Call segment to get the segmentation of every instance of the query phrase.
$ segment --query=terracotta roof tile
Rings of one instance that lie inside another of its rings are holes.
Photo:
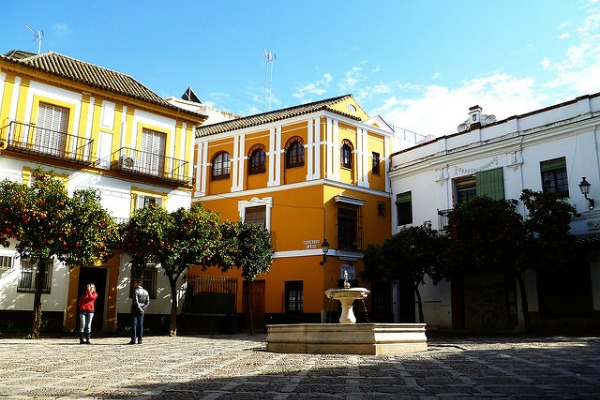
[[[244,128],[261,125],[294,117],[319,111],[325,110],[342,115],[346,117],[360,121],[360,118],[353,115],[341,112],[332,108],[332,106],[353,96],[349,94],[341,96],[319,101],[254,115],[205,126],[201,126],[196,129],[196,137],[202,137]]]
[[[40,54],[32,54],[13,50],[6,55],[0,55],[0,60],[4,60],[30,67],[41,71],[75,81],[100,89],[123,95],[171,109],[180,110],[189,114],[200,116],[200,114],[181,109],[168,102],[146,87],[128,75],[85,62],[51,51]]]

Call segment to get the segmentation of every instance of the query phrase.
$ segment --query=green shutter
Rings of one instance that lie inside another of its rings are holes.
[[[495,169],[477,172],[476,175],[476,192],[477,196],[482,196],[486,195],[493,199],[498,200],[504,199],[504,190],[503,169],[501,167]]]

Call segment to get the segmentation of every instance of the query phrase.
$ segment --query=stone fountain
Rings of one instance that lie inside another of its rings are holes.
[[[325,291],[325,295],[330,299],[341,301],[342,311],[339,323],[314,323],[267,325],[268,332],[267,339],[267,351],[282,353],[339,354],[363,354],[368,355],[397,354],[427,350],[427,341],[424,323],[362,323],[356,324],[356,318],[353,311],[353,302],[358,299],[364,299],[371,292],[364,288],[351,288],[348,282],[346,270],[344,272],[344,288],[333,288]]]

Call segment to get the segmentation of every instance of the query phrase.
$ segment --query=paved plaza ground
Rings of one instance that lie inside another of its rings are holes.
[[[79,345],[77,339],[71,337],[34,340],[0,338],[0,399],[283,399],[400,399],[475,398],[496,399],[519,398],[600,399],[600,337],[530,337],[526,336],[476,337],[443,336],[429,337],[428,351],[390,356],[283,354],[266,352],[266,335],[181,336],[172,338],[159,336],[146,336],[144,345],[127,345],[128,338],[118,337],[92,338],[92,345]]]

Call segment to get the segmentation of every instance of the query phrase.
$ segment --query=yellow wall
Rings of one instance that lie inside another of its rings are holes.
[[[262,174],[247,176],[249,150],[256,144],[263,144],[267,153],[271,151],[268,129],[256,130],[243,136],[245,152],[244,157],[246,175],[243,180],[245,186],[242,191],[231,192],[232,180],[210,181],[210,167],[207,196],[198,198],[206,208],[219,212],[222,219],[237,220],[239,216],[238,203],[244,200],[272,198],[270,225],[275,256],[270,272],[256,279],[265,281],[265,313],[283,313],[285,304],[284,292],[286,281],[303,281],[304,301],[304,313],[322,313],[328,307],[324,291],[337,285],[340,275],[341,266],[350,262],[340,260],[337,255],[337,211],[340,204],[335,202],[335,196],[341,195],[363,200],[360,223],[363,235],[363,249],[370,243],[381,243],[392,234],[389,220],[390,200],[386,190],[385,158],[388,153],[382,134],[371,131],[367,133],[367,149],[361,149],[368,157],[364,157],[364,179],[368,180],[368,190],[357,187],[358,178],[357,174],[358,154],[353,154],[353,167],[351,171],[345,170],[336,165],[340,184],[325,185],[323,181],[307,181],[309,149],[305,147],[305,166],[286,169],[285,153],[281,152],[281,185],[267,188],[269,164],[276,161],[267,156],[267,171]],[[365,143],[358,134],[357,126],[347,123],[338,123],[338,143],[333,144],[334,157],[339,155],[339,149],[344,139],[350,140],[356,152]],[[308,121],[281,125],[281,147],[285,148],[289,141],[298,136],[308,146]],[[208,161],[219,151],[228,151],[233,158],[233,139],[216,137],[208,143]],[[326,144],[320,146],[320,177],[326,176],[327,160]],[[380,175],[371,174],[371,152],[380,153]],[[320,142],[328,139],[327,118],[320,118]],[[323,258],[321,247],[324,238],[330,243],[331,249],[327,261],[322,264]],[[238,292],[238,312],[242,312],[242,280],[240,277]],[[353,262],[357,276],[362,269],[362,261]],[[208,269],[204,274],[219,275],[218,269]],[[383,203],[386,214],[380,216],[378,203]],[[358,105],[356,113],[368,118]],[[231,276],[239,276],[239,270],[226,273]],[[312,249],[306,244],[312,241],[316,243]],[[341,106],[344,111],[348,107],[346,103]]]

